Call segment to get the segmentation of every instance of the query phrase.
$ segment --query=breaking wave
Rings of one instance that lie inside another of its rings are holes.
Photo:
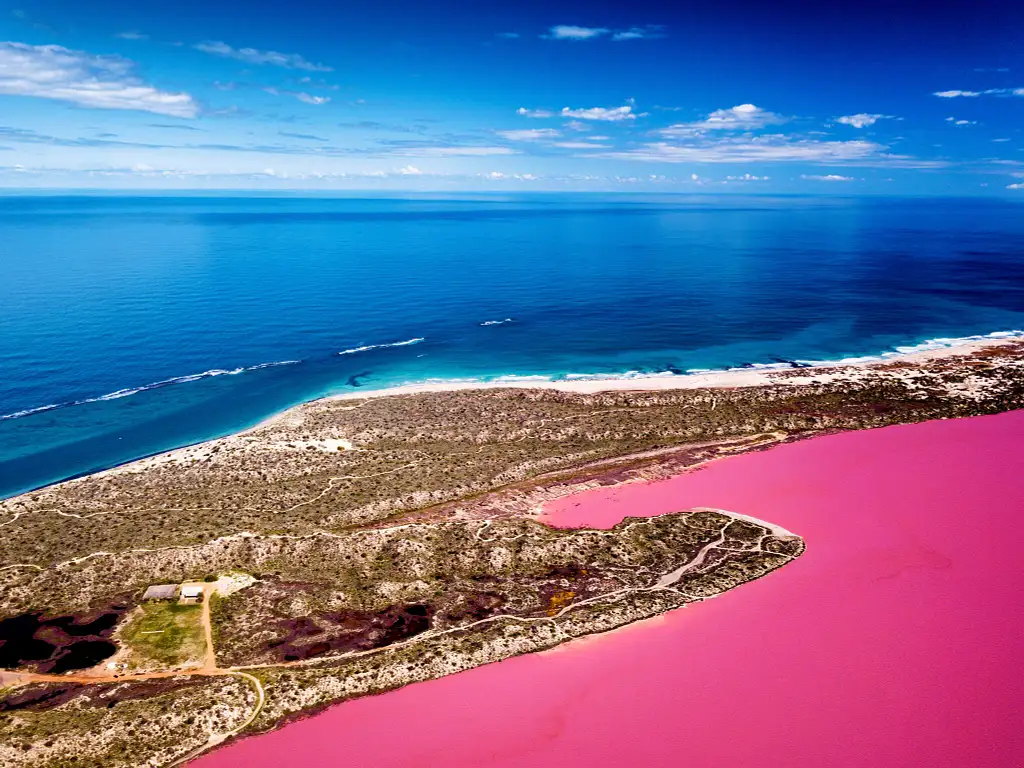
[[[826,367],[881,362],[912,354],[954,348],[972,342],[1008,339],[1024,339],[1024,330],[1011,330],[957,337],[943,337],[931,339],[912,345],[902,345],[877,354],[833,359],[798,359],[759,363],[745,363],[741,365],[722,368],[691,368],[684,370],[630,370],[623,372],[593,373],[569,373],[551,376],[501,376],[494,381],[511,382],[537,380],[560,381],[633,380],[744,371],[766,371],[799,368]]]
[[[501,320],[490,320],[479,323],[480,326],[492,326],[501,325],[513,322],[513,318],[509,317]]]
[[[508,374],[482,379],[430,379],[427,383],[448,383],[455,384],[485,381],[514,384],[527,384],[531,382],[562,381],[614,380],[618,379],[637,380],[751,370],[778,370],[790,368],[822,367],[880,362],[911,354],[952,348],[971,342],[1007,339],[1024,339],[1024,330],[1010,330],[958,337],[941,337],[926,340],[916,344],[898,346],[878,354],[834,359],[797,359],[758,363],[750,363],[724,368],[691,368],[684,370],[668,366],[672,370],[628,370],[623,372],[585,373],[570,373],[547,375]],[[137,387],[121,389],[98,396],[44,405],[0,415],[0,421],[15,419],[57,409],[84,404],[118,399],[153,389],[224,375],[230,376],[267,368],[297,364],[300,360],[285,360],[229,369],[212,369],[195,374],[170,378]],[[422,336],[402,341],[363,346],[342,351],[337,355],[349,355],[376,349],[414,345],[424,341]],[[501,324],[511,319],[487,322],[491,324]]]
[[[207,378],[224,375],[234,375],[266,368],[290,365],[301,362],[297,360],[289,360],[264,363],[231,369],[211,369],[200,373],[181,376],[158,381],[137,387],[121,389],[98,396],[45,405],[18,411],[0,416],[0,421],[18,418],[56,409],[96,402],[101,402],[123,398],[142,392],[173,385],[192,382]]]
[[[420,337],[398,342],[362,346],[341,351],[336,354],[341,355],[353,354],[383,348],[398,347],[416,344],[424,341],[424,338]]]

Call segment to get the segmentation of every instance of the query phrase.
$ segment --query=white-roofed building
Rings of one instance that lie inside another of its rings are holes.
[[[184,584],[181,588],[181,603],[198,603],[202,602],[204,587],[202,584]]]

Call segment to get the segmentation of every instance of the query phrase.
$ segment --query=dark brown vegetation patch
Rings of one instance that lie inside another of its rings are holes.
[[[294,661],[307,659],[333,652],[365,651],[383,647],[419,634],[430,628],[434,608],[424,604],[394,605],[380,612],[343,611],[319,613],[315,616],[278,620],[276,625],[282,637],[266,645],[283,661]]]
[[[182,678],[153,679],[145,681],[90,685],[76,684],[32,684],[15,689],[0,699],[0,713],[22,710],[40,712],[55,708],[77,699],[82,706],[93,707],[114,708],[118,702],[148,698],[179,689],[204,684],[208,682],[200,678]]]
[[[67,671],[92,667],[115,653],[118,647],[109,639],[126,608],[119,605],[95,614],[48,617],[39,612],[27,613],[0,620],[0,668],[13,669],[29,665],[40,672],[58,674]]]

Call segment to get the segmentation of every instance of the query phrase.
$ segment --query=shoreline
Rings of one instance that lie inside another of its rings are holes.
[[[242,429],[133,459],[89,472],[60,478],[0,499],[6,501],[61,484],[77,482],[93,476],[104,476],[140,470],[181,459],[204,458],[216,443],[248,438],[263,429],[290,418],[301,418],[302,409],[336,401],[450,392],[506,389],[547,390],[586,395],[610,392],[655,392],[698,389],[727,389],[818,384],[871,372],[875,368],[896,364],[911,365],[970,355],[979,351],[1023,342],[1024,338],[1020,331],[1006,331],[983,336],[964,338],[962,342],[905,352],[895,351],[845,361],[824,361],[819,365],[794,367],[784,364],[683,374],[657,374],[633,376],[611,375],[605,378],[566,379],[544,379],[527,377],[511,380],[475,381],[455,380],[387,386],[379,389],[326,395],[292,405]],[[923,344],[933,344],[940,340],[931,340]]]
[[[308,402],[317,402],[456,391],[515,388],[520,389],[546,389],[581,394],[630,391],[657,391],[681,389],[757,387],[781,384],[797,385],[814,382],[825,382],[839,373],[862,371],[895,363],[912,364],[972,354],[983,349],[1001,346],[1023,340],[1016,332],[1007,332],[1003,335],[968,339],[952,345],[906,352],[892,352],[874,356],[802,365],[779,364],[676,374],[596,375],[573,379],[553,379],[541,376],[503,377],[489,381],[454,380],[405,384],[357,392],[348,392],[325,396]],[[251,429],[259,427],[287,413],[289,409],[268,418]]]

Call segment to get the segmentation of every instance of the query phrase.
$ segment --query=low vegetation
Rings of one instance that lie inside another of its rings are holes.
[[[129,669],[177,668],[201,663],[205,647],[204,633],[201,624],[201,605],[183,605],[172,602],[147,602],[138,607],[120,633],[120,640],[130,651],[127,662]]]
[[[628,519],[611,530],[555,530],[533,519],[543,501],[591,485],[659,476],[723,455],[826,432],[1024,408],[1024,344],[1010,344],[915,365],[899,362],[869,368],[779,372],[769,387],[578,394],[520,389],[438,393],[308,403],[257,429],[0,502],[0,621],[17,644],[15,685],[0,692],[0,766],[159,766],[178,761],[238,731],[261,730],[337,701],[403,686],[608,630],[716,595],[782,567],[804,551],[797,536],[717,510],[693,510],[651,519]],[[209,604],[217,666],[195,670],[207,650],[201,607],[140,600],[147,585],[207,580],[218,593]],[[100,642],[118,646],[116,672],[40,674],[62,654],[54,626],[92,654]]]

